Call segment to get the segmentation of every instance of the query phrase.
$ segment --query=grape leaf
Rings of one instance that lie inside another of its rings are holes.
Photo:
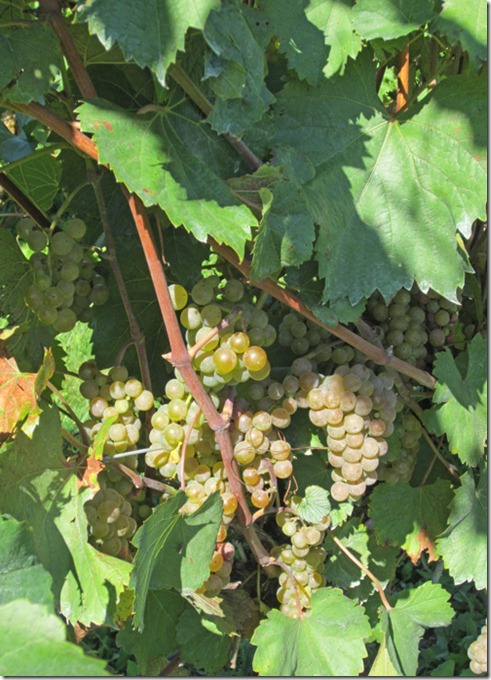
[[[322,76],[323,69],[326,63],[328,51],[325,45],[323,33],[319,29],[315,21],[311,21],[309,16],[304,12],[311,7],[304,1],[292,4],[286,12],[284,6],[274,0],[263,0],[260,5],[260,13],[265,14],[270,23],[274,27],[274,31],[279,41],[279,51],[285,54],[290,68],[296,71],[300,79],[304,79],[315,86]]]
[[[393,677],[400,676],[393,664],[390,657],[386,642],[386,634],[384,633],[381,640],[377,655],[370,669],[368,676],[371,677]]]
[[[177,625],[176,632],[180,656],[183,662],[191,664],[208,675],[216,675],[220,669],[226,665],[232,640],[229,636],[211,633],[202,623],[202,619],[198,612],[192,608],[188,608],[182,614]]]
[[[468,52],[471,62],[477,67],[487,60],[487,2],[483,0],[444,0],[442,11],[432,24],[431,28],[437,30],[453,44],[460,42],[464,50]]]
[[[0,232],[0,246],[2,254],[0,261],[0,298],[3,314],[10,313],[17,315],[21,314],[25,309],[24,294],[26,289],[32,282],[32,276],[28,262],[18,245],[14,236],[8,231],[3,228]]]
[[[32,153],[34,149],[30,142],[28,142],[22,130],[18,134],[14,134],[5,126],[3,122],[0,122],[0,159],[9,163],[20,159]]]
[[[169,589],[174,588],[185,595],[191,593],[203,584],[209,574],[209,563],[214,551],[216,538],[222,515],[222,502],[219,493],[211,494],[200,508],[191,515],[181,515],[179,511],[188,498],[182,491],[158,507],[140,528],[133,539],[133,543],[138,549],[130,582],[136,593],[134,626],[142,632],[144,624],[144,612],[148,589]]]
[[[177,647],[176,627],[179,618],[187,606],[185,599],[177,592],[169,590],[149,590],[144,615],[145,632],[142,633],[133,629],[129,621],[117,635],[117,644],[136,657],[141,675],[148,675],[150,670],[159,660],[164,665],[166,656],[174,651]]]
[[[43,363],[37,374],[21,372],[14,358],[7,358],[0,356],[0,442],[13,432],[18,423],[22,423],[22,430],[30,437],[38,423],[41,410],[38,402],[41,394],[44,390],[55,369],[53,357],[51,350],[45,350]]]
[[[100,99],[82,105],[79,109],[82,129],[93,132],[98,146],[101,162],[110,165],[119,181],[124,182],[130,190],[138,194],[146,206],[161,205],[174,226],[182,225],[200,241],[205,242],[209,236],[232,247],[241,258],[252,226],[258,223],[246,206],[236,206],[226,183],[222,178],[223,174],[233,175],[233,161],[229,150],[225,149],[222,142],[204,127],[196,113],[187,103],[139,115],[134,115]]]
[[[162,85],[166,86],[166,73],[170,64],[174,62],[178,51],[184,49],[184,41],[186,33],[190,27],[202,29],[212,8],[218,4],[217,0],[151,0],[142,4],[127,0],[90,0],[78,5],[78,16],[84,21],[88,21],[90,32],[96,35],[107,50],[111,49],[116,40],[120,45],[127,61],[133,60],[141,67],[149,67]]]
[[[58,193],[61,176],[61,164],[58,159],[50,155],[46,155],[32,157],[26,156],[21,163],[6,172],[9,179],[13,181],[21,191],[31,199],[33,203],[43,211],[48,211],[51,207],[55,198]]]
[[[449,78],[440,84],[416,107],[394,121],[390,119],[375,92],[375,66],[366,50],[355,62],[350,62],[343,76],[334,78],[313,89],[302,83],[289,83],[278,95],[271,115],[273,153],[285,146],[294,148],[308,156],[316,171],[315,177],[303,186],[310,214],[320,228],[316,248],[320,275],[325,279],[324,302],[348,298],[353,305],[377,288],[387,299],[402,287],[410,288],[414,279],[424,291],[431,287],[449,299],[456,300],[456,288],[463,284],[466,265],[457,249],[456,230],[467,236],[476,217],[483,214],[485,202],[485,170],[486,144],[484,138],[485,85],[481,77]]]
[[[0,88],[4,97],[14,102],[27,103],[37,99],[48,91],[55,74],[61,65],[61,59],[58,41],[53,31],[48,26],[38,22],[26,22],[22,27],[10,28],[2,28],[0,35],[0,61],[2,68],[0,75]]]
[[[381,621],[391,661],[399,675],[416,676],[419,643],[426,628],[433,627],[447,626],[452,620],[454,613],[449,603],[450,595],[438,584],[427,582],[415,589],[404,590],[399,593],[395,606],[388,612],[383,609]]]
[[[87,522],[82,505],[90,492],[79,493],[76,469],[68,466],[62,452],[60,422],[57,410],[53,408],[45,408],[40,416],[39,423],[31,439],[22,432],[18,433],[14,442],[4,445],[4,452],[0,460],[0,511],[9,513],[19,521],[25,521],[31,528],[36,555],[53,579],[53,592],[62,614],[72,622],[81,621],[87,625],[91,623],[112,625],[118,595],[128,580],[131,566],[128,562],[104,555],[87,543]]]
[[[352,16],[353,4],[352,0],[310,0],[306,10],[307,19],[324,32],[324,39],[329,48],[327,64],[323,70],[325,76],[329,78],[338,73],[343,74],[348,58],[356,58],[362,47],[361,38],[354,32],[352,24]]]
[[[51,591],[52,580],[49,574],[35,557],[32,539],[26,524],[10,518],[2,517],[0,521],[0,571],[2,575],[0,585],[0,605],[4,605],[13,600],[22,598],[34,603],[54,608],[54,600]]]
[[[486,588],[487,582],[487,558],[488,500],[487,477],[485,473],[481,475],[477,490],[471,472],[466,472],[461,478],[462,486],[455,491],[455,495],[450,506],[450,514],[446,531],[437,541],[437,545],[445,566],[449,571],[457,585],[472,580],[478,590]]]
[[[66,628],[62,620],[49,612],[43,605],[31,603],[24,599],[17,599],[0,607],[0,674],[7,676],[49,677],[58,676],[72,677],[77,676],[107,676],[112,675],[104,670],[106,662],[84,654],[80,646],[66,641],[65,636]]]
[[[262,676],[356,676],[363,670],[363,659],[367,654],[363,640],[370,634],[370,627],[362,608],[342,594],[341,590],[333,588],[320,588],[312,594],[312,613],[308,618],[298,619],[291,619],[276,609],[270,610],[267,620],[263,620],[252,637],[251,643],[257,647],[253,662],[253,669]]]
[[[484,454],[484,447],[487,435],[487,341],[478,333],[470,343],[466,352],[460,355],[458,364],[449,349],[437,354],[434,364],[434,375],[438,380],[433,396],[434,407],[425,413],[425,422],[432,432],[438,435],[446,434],[451,452],[458,455],[462,462],[474,467],[479,464]]]
[[[213,108],[206,119],[217,132],[242,135],[244,131],[252,127],[256,121],[260,120],[270,104],[274,101],[274,97],[264,84],[264,77],[266,73],[266,64],[263,47],[259,43],[241,8],[233,3],[221,3],[220,8],[211,12],[202,35],[210,48],[205,57],[204,77],[217,95]]]
[[[305,521],[311,523],[319,523],[325,516],[329,514],[331,508],[327,491],[323,487],[312,485],[306,488],[304,497],[297,506],[297,514]]]
[[[434,13],[432,0],[392,0],[358,0],[352,12],[353,20],[353,26],[359,35],[366,39],[371,40],[378,38],[388,40],[404,36],[416,30],[431,19]]]
[[[450,483],[440,479],[433,484],[415,488],[404,482],[392,486],[386,483],[378,484],[371,494],[369,502],[369,515],[373,520],[375,533],[380,543],[401,547],[405,550],[415,565],[424,550],[428,551],[428,562],[437,559],[439,553],[435,542],[436,538],[445,528],[449,512],[447,508],[453,496]]]

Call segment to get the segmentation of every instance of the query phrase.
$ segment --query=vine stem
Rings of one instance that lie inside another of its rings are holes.
[[[379,580],[373,575],[371,571],[362,564],[353,554],[349,549],[345,547],[339,539],[331,534],[329,534],[332,541],[345,553],[347,557],[367,575],[376,587],[383,605],[387,611],[391,611],[392,608],[387,599],[383,588]]]
[[[36,206],[32,202],[7,176],[4,172],[0,172],[0,185],[10,196],[31,218],[38,226],[44,229],[48,229],[51,224],[45,214]]]
[[[116,248],[110,224],[107,208],[100,185],[100,178],[89,160],[87,163],[87,174],[94,192],[105,236],[107,249],[107,257],[121,297],[130,328],[130,332],[137,355],[143,383],[148,390],[152,391],[152,387],[151,374],[146,350],[144,334],[139,325],[131,303],[124,279],[116,254]]]

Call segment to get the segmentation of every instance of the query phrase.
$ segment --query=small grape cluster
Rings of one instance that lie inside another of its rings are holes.
[[[25,302],[36,315],[41,323],[52,326],[58,332],[67,332],[72,330],[78,320],[87,321],[92,317],[93,307],[107,302],[109,294],[104,277],[96,272],[96,264],[87,250],[79,242],[85,236],[86,224],[78,218],[68,220],[64,225],[63,230],[48,235],[45,231],[37,227],[30,218],[23,218],[18,222],[16,227],[19,238],[25,241],[33,253],[28,261],[33,273],[33,284],[26,289]]]
[[[468,656],[470,660],[470,670],[477,675],[483,674],[487,674],[487,622],[482,628],[480,633],[477,639],[471,643],[468,649]]]
[[[326,552],[322,545],[326,531],[331,523],[328,515],[319,522],[314,524],[308,524],[302,521],[295,513],[295,496],[291,506],[292,513],[283,511],[277,513],[276,520],[284,535],[290,539],[290,543],[277,546],[271,551],[271,555],[277,560],[284,570],[279,577],[279,587],[276,594],[277,598],[280,603],[280,611],[292,618],[297,618],[310,609],[310,603],[312,592],[326,583],[323,573]]]
[[[322,345],[322,358],[327,361],[330,357],[330,348],[328,342],[331,337],[329,332],[294,312],[290,312],[283,316],[278,328],[278,341],[279,345],[290,349],[294,355],[300,356],[304,355],[313,350],[320,351]]]
[[[416,287],[412,292],[402,289],[396,294],[390,304],[386,304],[381,295],[377,292],[370,299],[367,304],[367,313],[371,322],[377,324],[382,337],[387,344],[393,347],[394,354],[399,358],[424,369],[435,351],[444,347],[450,334],[456,323],[458,318],[457,312],[458,306],[431,290],[427,294],[421,293]]]
[[[420,449],[420,441],[422,434],[422,426],[418,419],[411,413],[399,413],[394,424],[394,432],[388,440],[389,449],[388,454],[381,459],[378,471],[378,476],[380,480],[392,484],[399,482],[407,482],[411,479],[416,463],[418,453]]]
[[[136,378],[129,377],[127,367],[119,366],[111,368],[107,374],[100,371],[94,361],[87,361],[79,367],[79,376],[83,381],[80,386],[80,392],[86,399],[90,400],[89,409],[92,419],[84,424],[90,438],[94,439],[104,421],[114,415],[115,420],[109,429],[108,437],[104,445],[104,455],[111,455],[128,451],[135,447],[140,437],[141,421],[138,417],[137,412],[150,410],[154,404],[153,394],[144,388],[143,384]],[[131,458],[127,458],[126,463],[131,466]]]
[[[134,534],[137,528],[137,523],[131,516],[133,506],[114,489],[106,488],[98,491],[93,498],[85,503],[84,508],[90,528],[90,542],[107,555],[128,557],[128,541]]]
[[[263,508],[268,505],[276,488],[276,479],[287,479],[292,475],[293,469],[290,444],[279,434],[279,430],[285,429],[290,424],[291,418],[287,410],[281,407],[276,407],[270,413],[261,410],[254,413],[248,410],[236,414],[232,436],[234,444],[234,456],[241,470],[241,476],[247,490],[251,495],[251,504],[257,508]]]
[[[214,553],[210,562],[210,574],[205,582],[196,592],[199,594],[203,594],[209,597],[216,597],[230,582],[230,577],[233,566],[233,562],[235,554],[235,549],[232,543],[228,542],[217,543]]]

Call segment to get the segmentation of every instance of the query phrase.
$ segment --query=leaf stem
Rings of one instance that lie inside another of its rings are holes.
[[[379,580],[374,576],[372,572],[359,561],[348,548],[346,548],[338,538],[329,533],[331,540],[346,554],[348,558],[366,574],[375,585],[379,593],[379,595],[383,605],[387,611],[391,611],[392,608],[387,599],[384,591]]]
[[[398,79],[398,84],[396,102],[396,115],[407,107],[409,96],[409,42],[407,41],[403,50],[398,54],[398,71],[397,75]]]
[[[46,216],[14,183],[9,179],[5,173],[0,172],[0,185],[10,196],[31,218],[38,226],[44,229],[48,229],[50,225],[49,219]]]

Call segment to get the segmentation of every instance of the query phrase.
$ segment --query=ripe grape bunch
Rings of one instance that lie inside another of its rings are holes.
[[[420,440],[422,436],[423,429],[421,424],[417,418],[411,413],[399,412],[394,423],[394,432],[388,440],[389,448],[387,455],[382,458],[377,472],[380,480],[392,484],[399,482],[407,482],[411,479],[416,463],[417,455],[420,449]]]
[[[41,323],[52,326],[58,332],[67,332],[73,329],[77,320],[89,321],[93,314],[93,306],[101,305],[108,301],[109,293],[104,277],[96,271],[96,264],[91,253],[79,243],[86,233],[86,224],[76,217],[65,222],[61,231],[49,233],[37,227],[30,218],[23,218],[17,224],[16,228],[19,239],[23,240],[32,252],[29,263],[33,276],[33,282],[25,291],[25,303],[34,312]]]
[[[326,531],[331,523],[328,515],[319,522],[312,525],[302,521],[295,513],[297,499],[293,497],[290,512],[281,511],[276,514],[276,521],[284,535],[290,539],[290,543],[279,545],[270,552],[284,570],[279,577],[279,587],[276,594],[277,598],[280,603],[280,611],[291,618],[298,618],[310,609],[310,603],[312,592],[327,583],[323,574],[326,552],[322,545]]]
[[[487,622],[482,628],[480,633],[477,639],[471,643],[468,649],[468,656],[470,660],[470,670],[477,675],[483,674],[487,674]]]

